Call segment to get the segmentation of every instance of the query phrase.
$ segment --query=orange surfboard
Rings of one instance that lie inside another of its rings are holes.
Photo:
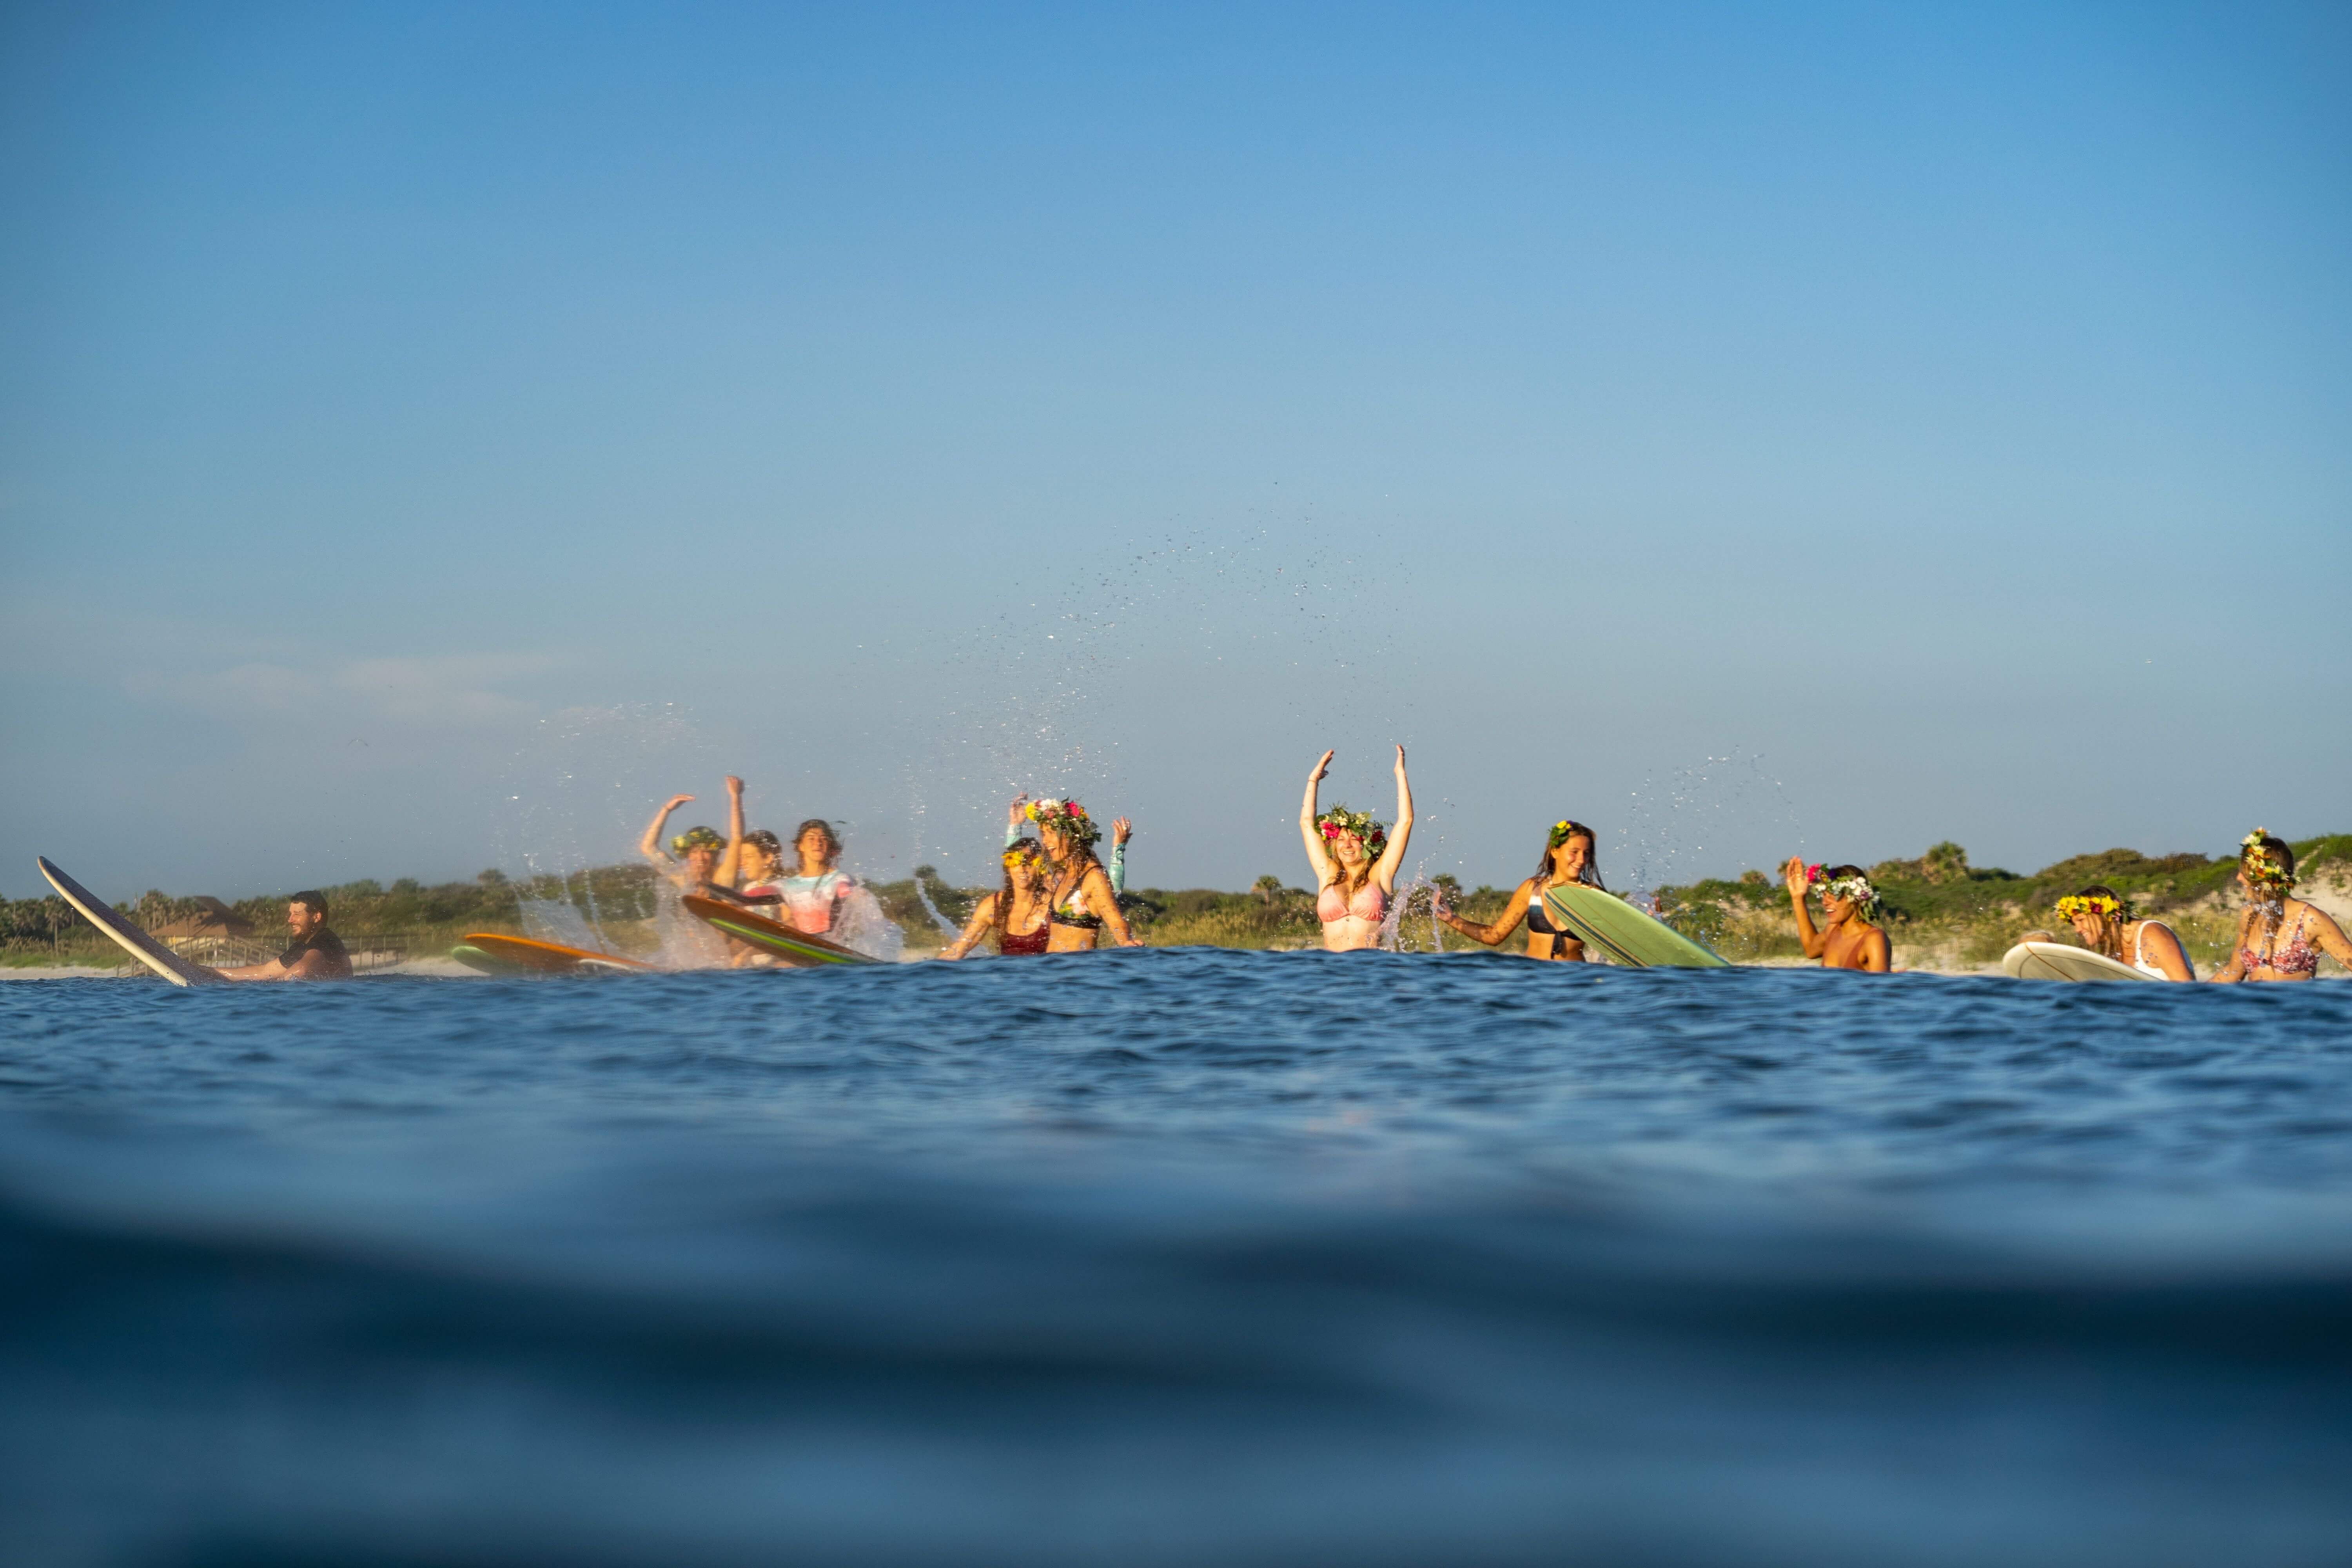
[[[661,966],[618,955],[497,933],[467,933],[459,945],[452,950],[452,956],[472,967],[492,973],[562,973],[604,972],[658,972]]]

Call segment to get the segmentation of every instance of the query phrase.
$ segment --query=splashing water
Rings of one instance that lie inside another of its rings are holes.
[[[1740,868],[1727,860],[1735,844],[1804,846],[1794,803],[1758,755],[1736,749],[1660,776],[1654,773],[1634,792],[1623,825],[1617,830],[1609,874],[1619,891],[1633,895],[1637,907],[1650,909],[1657,889],[1709,876],[1736,876]]]
[[[952,939],[961,935],[961,929],[941,913],[933,902],[925,885],[927,879],[921,875],[919,867],[913,879],[916,894],[922,907],[939,928]]]

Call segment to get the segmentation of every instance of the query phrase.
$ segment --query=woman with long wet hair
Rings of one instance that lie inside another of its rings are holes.
[[[1048,951],[1050,914],[1047,894],[1048,862],[1038,841],[1022,837],[1002,853],[1003,879],[1000,889],[981,899],[961,935],[938,955],[950,962],[965,956],[984,938],[993,936],[997,952],[1004,956],[1042,954]]]
[[[2213,982],[2297,982],[2315,979],[2321,951],[2352,969],[2352,944],[2334,920],[2314,905],[2290,896],[2297,879],[2292,847],[2258,827],[2242,839],[2236,880],[2246,895],[2231,961],[2210,977]]]
[[[1570,818],[1553,824],[1535,874],[1519,884],[1495,921],[1484,925],[1463,919],[1440,902],[1435,909],[1437,918],[1456,932],[1489,947],[1499,946],[1524,920],[1528,933],[1527,957],[1582,963],[1587,956],[1581,940],[1553,923],[1543,901],[1545,891],[1555,886],[1582,885],[1606,890],[1598,868],[1594,830]]]
[[[1101,831],[1077,802],[1047,798],[1029,803],[1024,813],[1038,827],[1040,843],[1048,862],[1048,953],[1093,951],[1102,931],[1108,929],[1117,944],[1126,948],[1144,945],[1131,932],[1119,909],[1106,871],[1092,851]]]
[[[2121,895],[2104,884],[2092,884],[2056,900],[2056,913],[2071,924],[2085,948],[2134,968],[2151,978],[2177,982],[2194,982],[2194,970],[2176,934],[2162,921],[2137,918]]]
[[[1318,812],[1318,789],[1335,752],[1328,750],[1315,765],[1307,783],[1299,820],[1303,842],[1317,879],[1317,910],[1327,952],[1363,950],[1377,945],[1394,889],[1394,879],[1408,847],[1414,817],[1403,749],[1397,746],[1394,771],[1398,795],[1396,823],[1391,832],[1365,814],[1340,805]]]

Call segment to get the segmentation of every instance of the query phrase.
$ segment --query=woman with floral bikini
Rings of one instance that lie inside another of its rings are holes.
[[[2243,838],[2236,879],[2248,899],[2240,920],[2232,957],[2210,978],[2218,984],[2243,981],[2298,982],[2315,979],[2320,951],[2352,969],[2352,945],[2333,919],[2314,905],[2289,896],[2296,881],[2294,850],[2286,843],[2258,827]]]
[[[1365,950],[1377,944],[1415,819],[1402,745],[1396,748],[1394,773],[1398,791],[1397,820],[1392,833],[1365,814],[1339,805],[1323,813],[1318,810],[1318,787],[1335,753],[1328,750],[1318,761],[1307,779],[1299,820],[1303,842],[1317,879],[1317,910],[1327,952]]]

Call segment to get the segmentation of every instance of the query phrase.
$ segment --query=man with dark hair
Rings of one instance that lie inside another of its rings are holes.
[[[1823,967],[1884,973],[1891,969],[1891,946],[1885,930],[1871,921],[1877,911],[1878,897],[1863,868],[1850,864],[1833,866],[1808,865],[1800,857],[1791,858],[1782,868],[1797,924],[1800,942],[1806,957],[1819,961]],[[1820,897],[1826,922],[1817,931],[1806,904],[1809,889]]]
[[[216,971],[225,978],[242,981],[310,980],[350,979],[353,971],[343,942],[327,927],[328,905],[323,893],[307,889],[289,897],[287,921],[292,941],[279,956],[264,963]]]

